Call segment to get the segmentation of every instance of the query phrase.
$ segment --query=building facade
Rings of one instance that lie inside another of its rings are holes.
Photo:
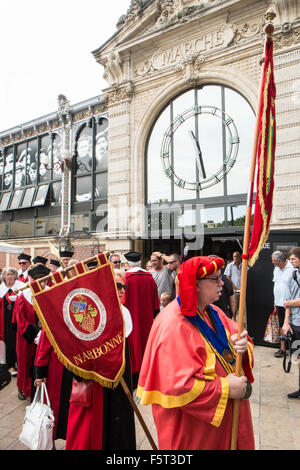
[[[70,236],[78,252],[96,242],[97,247],[123,252],[133,248],[143,251],[146,258],[154,250],[183,252],[188,246],[190,254],[217,253],[227,259],[242,243],[249,174],[261,69],[260,60],[263,55],[265,14],[269,7],[275,7],[274,62],[277,93],[276,103],[277,135],[274,202],[270,237],[261,256],[271,269],[270,253],[277,248],[287,248],[300,242],[300,109],[300,3],[293,0],[132,0],[126,13],[120,17],[115,34],[92,54],[103,70],[108,85],[101,96],[73,106],[61,96],[57,112],[16,129],[0,133],[1,142],[2,182],[0,237],[3,241],[13,239],[32,252],[47,251],[47,241]],[[103,143],[109,149],[97,151],[97,137],[104,134]],[[266,316],[271,297],[271,289],[262,308]],[[251,269],[254,277],[259,278],[260,261]],[[85,233],[93,237],[88,240],[79,240]],[[100,161],[96,158],[99,152],[107,153]]]

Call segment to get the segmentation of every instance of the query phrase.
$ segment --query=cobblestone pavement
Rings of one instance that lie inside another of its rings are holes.
[[[257,450],[300,450],[300,399],[292,400],[287,398],[287,393],[297,390],[298,378],[298,369],[296,365],[292,365],[291,371],[288,375],[283,371],[282,360],[274,357],[275,349],[266,347],[255,346],[254,350],[255,360],[253,393],[250,400],[254,427],[256,447]],[[17,399],[16,379],[12,378],[11,382],[7,387],[0,391],[0,450],[23,450],[27,448],[18,440],[26,407],[29,403],[28,399],[23,402]],[[150,406],[137,405],[153,438],[157,442],[156,432]],[[136,418],[137,448],[141,450],[152,450],[149,442],[140,424]],[[55,444],[58,450],[64,449],[65,441],[59,439]]]

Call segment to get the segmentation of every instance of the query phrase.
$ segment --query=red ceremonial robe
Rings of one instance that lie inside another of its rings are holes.
[[[36,351],[36,347],[34,340],[39,331],[37,324],[38,320],[34,309],[30,301],[32,297],[31,291],[28,289],[23,292],[17,297],[14,308],[14,315],[17,325],[17,340],[16,344],[18,369],[17,382],[17,387],[27,397],[31,398],[31,390],[33,361]]]
[[[131,334],[128,338],[129,352],[131,363],[132,375],[139,372],[140,370],[145,349],[149,333],[153,323],[154,314],[159,310],[159,301],[157,287],[152,275],[148,272],[140,270],[130,270],[126,272],[126,289],[123,304],[130,312],[132,318],[133,330]]]
[[[27,269],[25,272],[22,272],[22,270],[19,270],[18,273],[18,277],[17,279],[25,284],[29,282],[28,271]]]
[[[63,365],[58,359],[56,354],[48,339],[44,330],[42,329],[35,356],[34,365],[34,374],[35,378],[47,378],[46,385],[50,403],[55,417],[55,424],[53,436],[53,440],[58,439],[66,439],[67,421],[69,409],[69,402],[71,391],[73,376]]]
[[[81,406],[76,403],[70,403],[66,444],[65,450],[136,450],[136,445],[135,426],[133,409],[120,383],[114,390],[102,387],[98,382],[92,382],[92,394],[89,406]],[[131,390],[131,379],[130,364],[127,345],[126,346],[126,367],[123,377],[129,389]]]
[[[141,400],[141,404],[152,404],[152,409],[157,431],[160,450],[225,450],[230,449],[232,418],[233,400],[228,398],[229,388],[227,373],[221,365],[215,354],[196,326],[183,316],[175,298],[155,319],[148,341],[141,370],[137,395]],[[238,439],[237,443],[238,449],[254,449],[254,440],[249,400],[240,400]],[[242,368],[249,382],[254,382],[251,370],[253,366],[253,345],[248,337],[248,352],[243,355]],[[228,337],[237,332],[237,323],[228,318],[218,307],[212,306],[218,313]]]
[[[25,285],[23,283],[16,280],[12,287],[7,287],[4,281],[0,286],[0,341],[3,341],[5,344],[4,351],[3,351],[6,363],[10,367],[14,367],[17,360],[16,353],[16,324],[15,320],[14,311],[15,300],[12,298],[16,296],[15,291],[16,291]],[[10,288],[11,290],[10,294],[9,292]],[[0,355],[2,352],[0,350]],[[1,355],[0,359],[2,359]]]
[[[133,409],[120,383],[114,390],[102,387],[99,383],[92,382],[92,389],[91,396],[85,400],[85,406],[82,405],[82,400],[80,397],[81,404],[77,403],[72,394],[69,413],[66,446],[66,450],[136,450],[136,443],[135,426]],[[125,323],[126,340],[125,351],[125,355],[126,365],[123,377],[129,389],[132,390],[131,381],[131,373],[127,339],[132,331],[132,323],[129,311],[123,305],[122,307]]]
[[[14,368],[17,361],[16,350],[16,333],[12,319],[13,311],[8,309],[9,304],[12,310],[15,302],[8,303],[6,299],[3,296],[0,300],[0,340],[5,343],[5,349],[4,353],[5,359],[5,363],[10,367]],[[0,359],[2,359],[1,354]]]

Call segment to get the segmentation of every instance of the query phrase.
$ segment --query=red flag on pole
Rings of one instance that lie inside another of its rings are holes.
[[[251,238],[248,251],[249,258],[248,265],[253,266],[258,257],[260,251],[267,240],[269,234],[269,230],[272,212],[274,181],[274,168],[276,137],[275,106],[276,89],[274,79],[273,54],[273,41],[266,41],[265,50],[265,61],[263,67],[263,73],[259,115],[259,133],[257,153],[257,190],[253,223]]]
[[[125,363],[125,337],[124,322],[111,265],[107,260],[104,254],[99,254],[97,258],[98,266],[90,272],[82,261],[73,266],[77,275],[70,279],[65,279],[62,272],[57,271],[51,276],[54,283],[52,287],[44,289],[38,280],[31,283],[30,287],[34,295],[34,307],[45,331],[60,361],[71,371],[84,379],[96,381],[105,387],[114,388],[118,385],[124,371]]]

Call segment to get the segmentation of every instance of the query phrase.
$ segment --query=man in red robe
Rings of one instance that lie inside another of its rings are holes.
[[[20,267],[20,268],[18,272],[18,280],[24,283],[27,283],[29,280],[28,275],[28,271],[30,267],[31,263],[31,256],[24,253],[23,253],[18,256],[18,259]]]
[[[170,450],[225,450],[230,448],[233,404],[234,399],[240,399],[237,447],[241,449],[254,449],[254,439],[248,395],[251,388],[253,360],[253,345],[245,330],[238,339],[237,324],[212,303],[220,297],[222,291],[221,268],[225,262],[220,258],[212,257],[195,257],[183,263],[178,274],[179,284],[179,296],[162,311],[155,320],[149,337],[141,370],[137,395],[143,404],[151,404],[158,435],[159,449]],[[243,374],[240,378],[234,374],[235,366],[236,352],[242,354],[242,364]]]
[[[134,390],[137,385],[138,377],[149,333],[153,323],[153,319],[160,310],[157,286],[151,274],[141,268],[141,253],[135,252],[129,252],[124,255],[126,262],[126,267],[129,268],[126,272],[125,281],[126,286],[125,295],[123,301],[124,306],[129,310],[132,318],[133,330],[128,340],[131,363],[133,386]]]
[[[18,398],[22,400],[32,397],[33,367],[33,363],[40,330],[37,316],[33,307],[33,295],[30,289],[30,287],[19,294],[15,303],[14,311],[14,315],[17,325],[17,340],[16,344],[18,368],[17,385],[19,392]],[[35,267],[28,270],[29,280],[41,278],[49,274],[50,270],[42,265],[38,265]]]

